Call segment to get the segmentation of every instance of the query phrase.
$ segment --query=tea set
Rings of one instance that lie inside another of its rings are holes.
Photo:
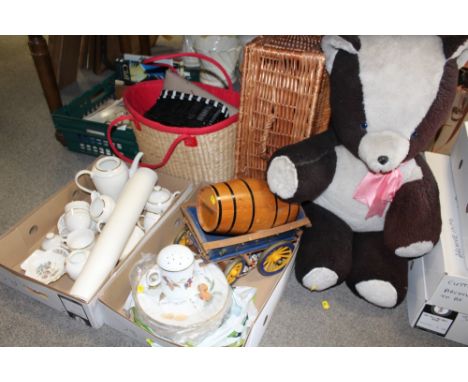
[[[42,240],[41,248],[36,250],[21,265],[27,276],[46,284],[57,280],[66,273],[75,281],[85,265],[98,236],[112,214],[121,193],[126,183],[136,171],[143,153],[139,152],[129,168],[119,157],[105,156],[96,161],[91,170],[80,170],[75,177],[75,182],[78,188],[90,195],[90,202],[82,200],[72,201],[67,204],[57,223],[57,233],[48,232]],[[120,257],[120,262],[128,256],[144,235],[162,216],[180,194],[180,191],[172,192],[167,189],[157,185],[152,192],[148,200],[138,223],[135,227]],[[89,189],[80,183],[81,176],[89,176],[96,190]]]
[[[156,263],[152,260],[144,259],[137,263],[131,274],[132,292],[138,317],[161,336],[181,342],[203,335],[219,326],[230,306],[232,301],[232,291],[221,269],[215,263],[206,263],[200,259],[196,259],[195,255],[186,245],[172,244],[163,248],[156,257]]]

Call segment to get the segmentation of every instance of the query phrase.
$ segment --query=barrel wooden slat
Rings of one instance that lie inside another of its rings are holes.
[[[272,228],[295,220],[299,211],[299,205],[286,203],[271,193],[266,182],[258,179],[239,179],[214,184],[204,187],[199,191],[197,199],[197,214],[201,227],[207,232],[229,234],[242,234],[255,232],[264,229]]]

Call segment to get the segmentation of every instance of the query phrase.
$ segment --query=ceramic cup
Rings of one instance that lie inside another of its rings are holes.
[[[157,259],[157,264],[150,269],[146,275],[146,279],[149,286],[153,287],[160,286],[161,292],[165,294],[169,301],[173,302],[182,300],[187,298],[187,290],[191,285],[191,281],[193,277],[195,260],[193,252],[187,246],[176,244],[164,247],[159,253]]]
[[[90,176],[98,192],[105,195],[108,195],[116,201],[125,184],[129,178],[129,173],[126,164],[118,158],[114,157],[103,157],[96,162],[91,171],[87,170],[82,170],[77,173],[75,177],[75,182],[80,189],[90,194],[93,192],[79,183],[79,178],[84,175]]]
[[[138,226],[146,232],[149,231],[152,226],[158,222],[161,217],[161,215],[156,213],[150,212],[145,212],[147,213],[143,214],[138,222]]]
[[[41,247],[45,251],[49,250],[53,250],[62,246],[63,242],[62,238],[58,235],[57,235],[52,232],[48,232],[42,242]]]
[[[71,208],[65,213],[64,220],[66,225],[70,233],[71,232],[77,230],[90,228],[91,222],[91,217],[88,209],[78,208]]]
[[[89,250],[76,250],[71,252],[69,256],[67,257],[65,267],[66,271],[72,280],[76,280],[84,267],[88,259],[90,252]]]
[[[68,246],[71,251],[91,249],[94,244],[95,240],[95,232],[90,229],[80,229],[71,232],[67,237],[66,241],[66,245]]]
[[[106,223],[113,211],[115,207],[115,201],[110,196],[106,195],[102,195],[97,192],[93,191],[91,194],[90,215],[93,221],[96,222],[98,227],[100,223]]]

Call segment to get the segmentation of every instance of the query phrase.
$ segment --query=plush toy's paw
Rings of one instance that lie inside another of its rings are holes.
[[[414,243],[406,247],[400,247],[395,250],[395,254],[401,257],[409,258],[422,256],[423,255],[429,252],[433,249],[434,244],[430,241],[423,241],[415,243]]]
[[[289,199],[293,197],[297,190],[298,186],[298,177],[296,168],[293,162],[286,156],[278,156],[271,161],[267,173],[267,181],[271,191],[279,196],[283,199]]]
[[[324,267],[319,268],[314,268],[302,278],[302,283],[304,286],[312,291],[321,291],[329,288],[337,284],[338,279],[338,275],[333,271]]]
[[[391,308],[397,305],[397,292],[394,286],[390,282],[379,280],[369,280],[367,281],[362,281],[355,285],[355,288],[359,295],[369,302],[383,308]]]

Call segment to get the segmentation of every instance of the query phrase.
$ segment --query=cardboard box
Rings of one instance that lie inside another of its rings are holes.
[[[468,88],[462,86],[458,86],[452,106],[448,117],[446,121],[442,126],[439,131],[430,150],[442,154],[450,155],[461,131],[463,129],[463,125],[467,123],[468,119]]]
[[[439,242],[429,254],[410,262],[409,271],[409,283],[407,301],[409,319],[412,326],[428,331],[461,343],[468,344],[468,270],[465,263],[466,253],[463,248],[461,231],[466,231],[467,227],[460,224],[459,216],[460,212],[454,179],[459,174],[454,171],[454,166],[459,158],[455,156],[451,157],[440,154],[426,153],[426,159],[433,172],[439,187],[442,219],[442,232]],[[466,191],[466,177],[465,182],[457,191],[461,194]],[[466,199],[466,194],[460,196]],[[464,151],[468,150],[466,145]]]
[[[23,261],[35,250],[39,248],[43,239],[47,232],[57,232],[57,222],[64,210],[64,206],[72,200],[89,200],[89,195],[84,193],[76,187],[75,182],[71,181],[62,189],[52,196],[7,232],[0,237],[0,282],[5,284],[59,311],[65,312],[71,317],[82,321],[91,327],[100,327],[104,323],[97,297],[99,292],[88,301],[82,300],[73,296],[69,293],[73,285],[74,281],[66,274],[56,281],[47,285],[41,283],[26,276],[20,266]],[[193,192],[193,185],[189,181],[158,173],[159,178],[158,184],[173,191],[180,190],[182,194],[164,216],[169,215],[178,209],[179,205],[183,203]],[[162,219],[141,239],[140,244],[162,223]],[[132,254],[126,260],[116,266],[115,271],[119,271]],[[87,187],[94,188],[88,182]],[[84,178],[89,182],[89,178]]]
[[[150,343],[162,346],[177,346],[177,344],[155,336],[142,329],[131,321],[126,314],[125,305],[131,292],[130,279],[130,273],[135,264],[141,259],[142,254],[146,253],[157,254],[164,246],[172,244],[178,233],[183,228],[184,220],[180,208],[179,211],[167,216],[157,230],[153,231],[151,236],[139,245],[125,264],[117,270],[113,277],[101,291],[99,298],[102,308],[104,322],[115,329],[137,340],[143,345]],[[249,333],[245,346],[258,346],[276,306],[282,294],[293,267],[294,257],[284,271],[276,275],[269,277],[262,276],[254,269],[237,281],[235,285],[243,285],[257,288],[255,303],[258,311],[258,315]]]
[[[465,254],[468,254],[468,122],[466,122],[461,130],[456,143],[453,148],[450,158],[451,168],[453,177],[455,192],[457,200],[458,212],[461,228],[462,243]],[[468,255],[465,255],[465,262],[468,269]]]

